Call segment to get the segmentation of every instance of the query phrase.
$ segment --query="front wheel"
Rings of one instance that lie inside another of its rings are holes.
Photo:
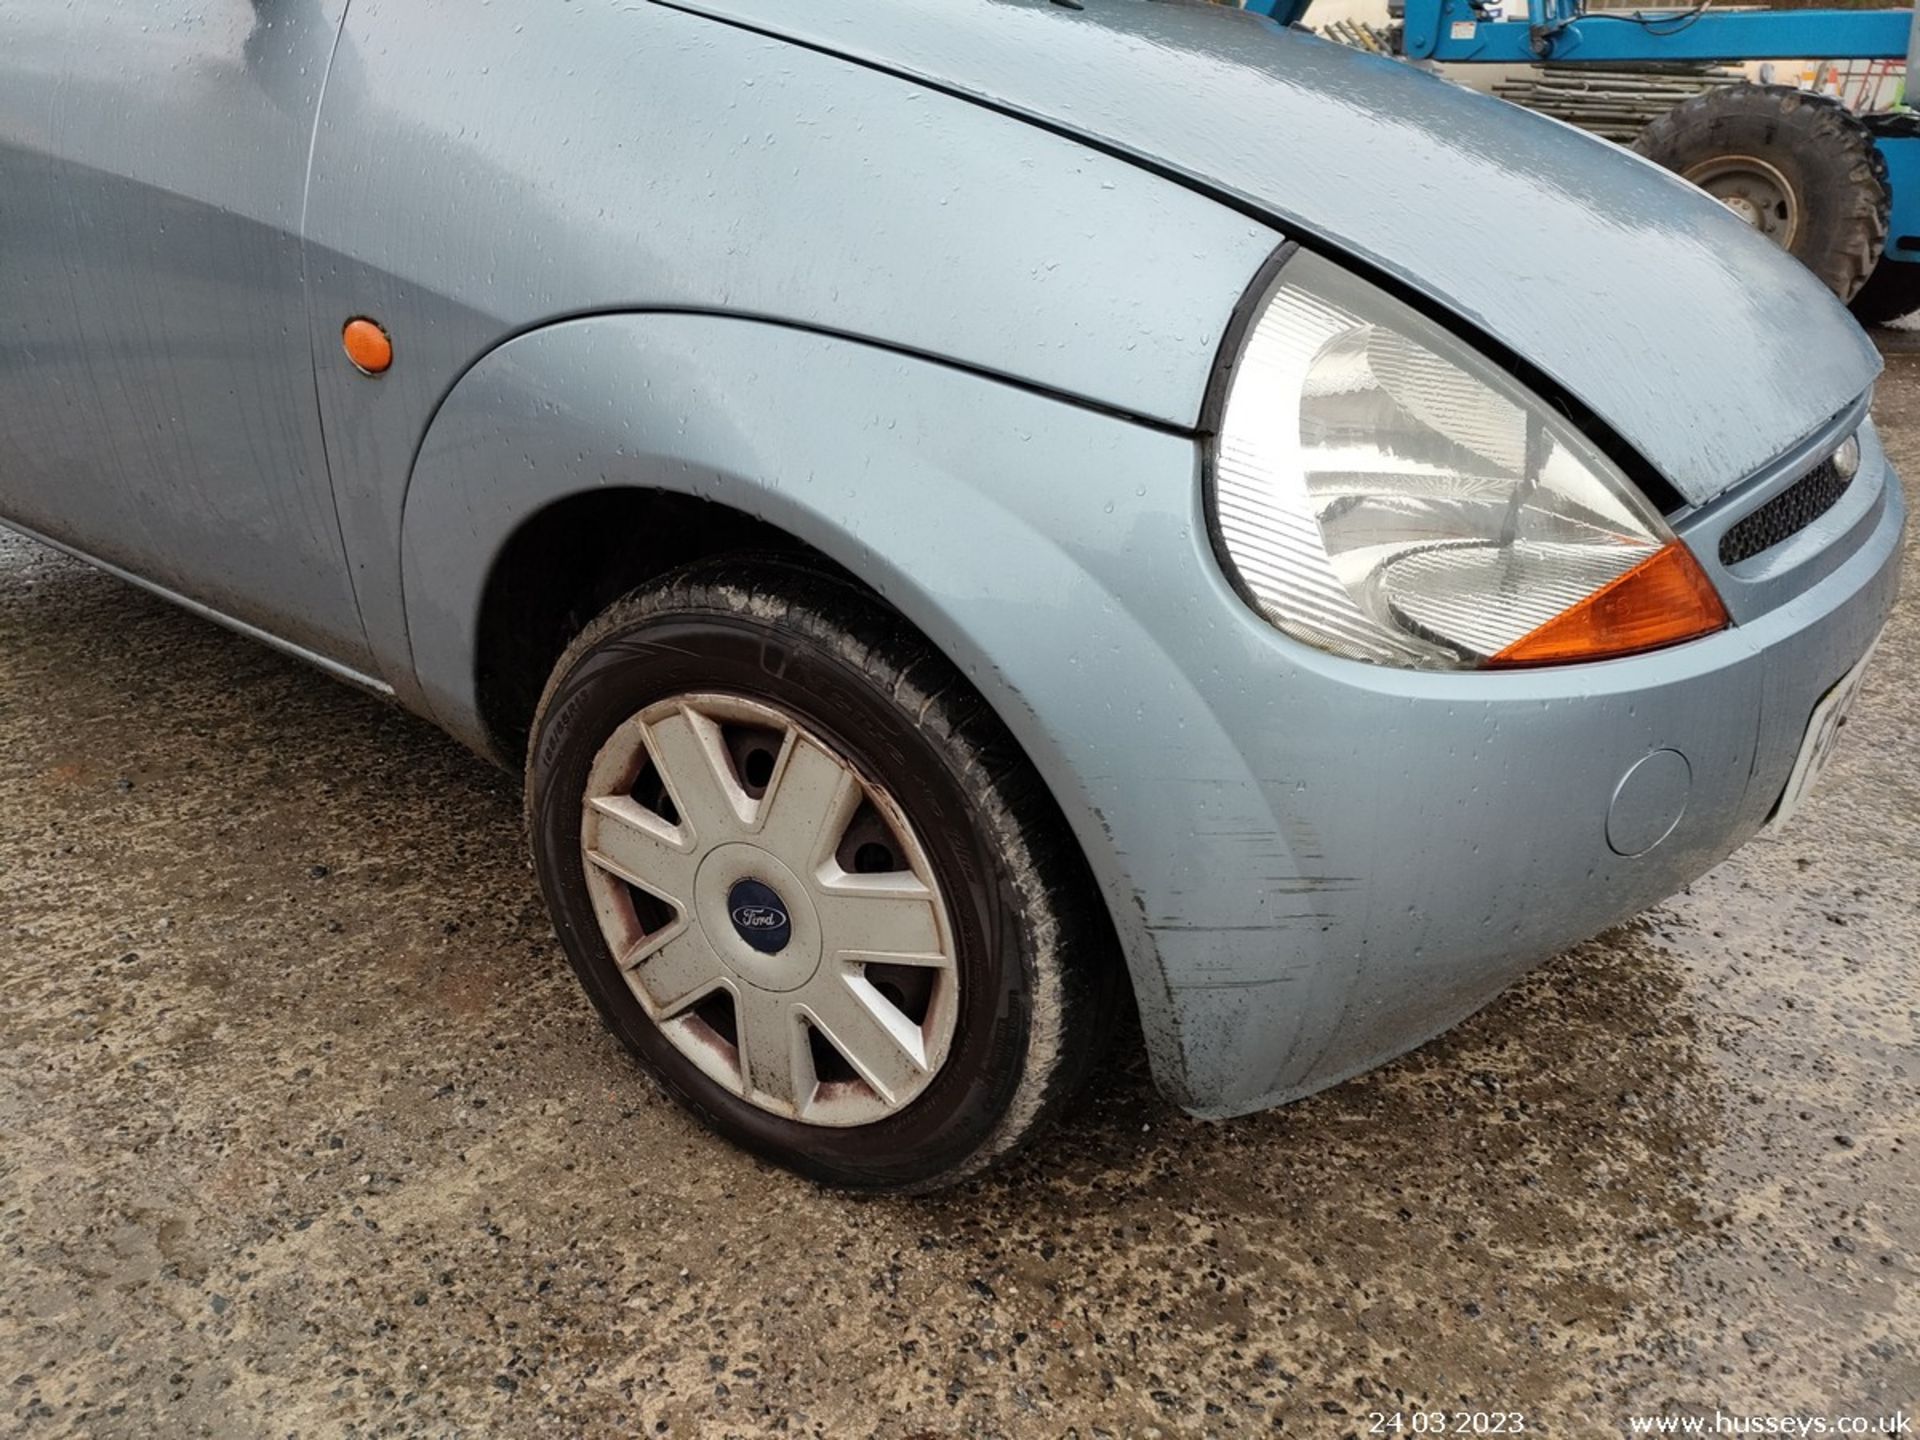
[[[622,599],[591,624],[559,661],[535,719],[526,796],[535,867],[565,949],[608,1025],[686,1106],[736,1142],[825,1183],[863,1189],[920,1190],[952,1183],[1014,1149],[1063,1102],[1086,1073],[1116,990],[1079,856],[1031,766],[960,675],[902,620],[852,586],[779,561],[704,564]]]

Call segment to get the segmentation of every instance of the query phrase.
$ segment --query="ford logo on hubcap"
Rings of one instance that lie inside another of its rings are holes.
[[[787,945],[791,937],[791,919],[778,894],[762,882],[750,878],[737,881],[728,893],[729,914],[735,931],[746,944],[761,953],[776,954]]]

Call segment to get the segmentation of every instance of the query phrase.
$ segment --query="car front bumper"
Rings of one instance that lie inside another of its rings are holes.
[[[472,372],[442,412],[409,491],[409,617],[418,685],[449,730],[489,749],[473,665],[492,538],[512,533],[543,502],[512,484],[471,484],[471,455],[512,452],[561,495],[628,473],[766,518],[870,582],[968,675],[1042,774],[1106,902],[1161,1088],[1194,1113],[1219,1116],[1255,1109],[1314,1091],[1435,1035],[1534,963],[1672,893],[1756,831],[1780,794],[1814,704],[1867,648],[1893,602],[1905,505],[1869,426],[1859,476],[1829,515],[1733,574],[1713,562],[1716,534],[1794,478],[1857,417],[1843,417],[1799,454],[1677,522],[1718,585],[1736,624],[1724,633],[1642,657],[1513,673],[1423,673],[1348,663],[1292,641],[1255,615],[1229,586],[1208,540],[1202,444],[1188,436],[834,337],[714,317],[652,314],[579,320],[524,336]],[[1675,806],[1669,749],[1685,761],[1685,803],[1670,833],[1639,855],[1618,854],[1607,839],[1623,775],[1645,762],[1618,831],[1648,836]],[[623,452],[635,433],[652,437],[645,455]]]
[[[1166,764],[1145,768],[1100,810],[1154,946],[1163,990],[1137,981],[1160,1084],[1191,1113],[1219,1118],[1307,1095],[1409,1049],[1459,1021],[1536,963],[1672,894],[1756,834],[1779,800],[1815,704],[1868,651],[1896,596],[1905,508],[1898,482],[1867,425],[1861,474],[1832,513],[1760,560],[1728,572],[1712,556],[1717,533],[1795,477],[1757,480],[1677,523],[1726,596],[1735,626],[1711,637],[1646,655],[1595,664],[1499,673],[1421,673],[1341,661],[1290,641],[1253,615],[1218,575],[1201,516],[1184,534],[1210,585],[1156,624],[1161,656],[1177,657],[1178,679],[1135,675],[1143,690],[1183,691],[1206,707],[1183,724]]]

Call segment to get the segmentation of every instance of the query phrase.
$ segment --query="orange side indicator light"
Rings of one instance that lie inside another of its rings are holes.
[[[371,376],[383,373],[390,367],[393,357],[392,342],[386,331],[376,322],[367,318],[359,317],[347,321],[342,332],[342,345],[349,359],[363,373]]]
[[[1725,628],[1730,619],[1711,582],[1689,550],[1678,541],[1673,541],[1582,601],[1512,643],[1489,659],[1492,666],[1517,666],[1599,659],[1638,653],[1693,639]]]

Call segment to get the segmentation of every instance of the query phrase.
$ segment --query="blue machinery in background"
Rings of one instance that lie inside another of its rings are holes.
[[[1525,19],[1505,18],[1498,0],[1405,0],[1403,52],[1408,59],[1459,63],[1599,65],[1846,59],[1907,60],[1913,54],[1920,26],[1914,9],[1714,11],[1705,3],[1679,9],[1587,10],[1583,0],[1527,0]],[[1873,126],[1872,144],[1885,161],[1890,219],[1884,250],[1920,304],[1920,124]],[[1244,0],[1245,8],[1289,25],[1302,20],[1312,0]]]
[[[1638,11],[1586,10],[1580,0],[1528,0],[1526,20],[1498,18],[1500,7],[1467,0],[1408,0],[1405,9],[1405,52],[1410,58],[1482,63],[1643,63],[1845,58],[1864,59],[1907,59],[1915,15],[1911,9],[1857,10],[1761,10],[1716,12],[1706,7]],[[1253,0],[1248,6],[1286,22],[1307,7],[1298,0]]]

